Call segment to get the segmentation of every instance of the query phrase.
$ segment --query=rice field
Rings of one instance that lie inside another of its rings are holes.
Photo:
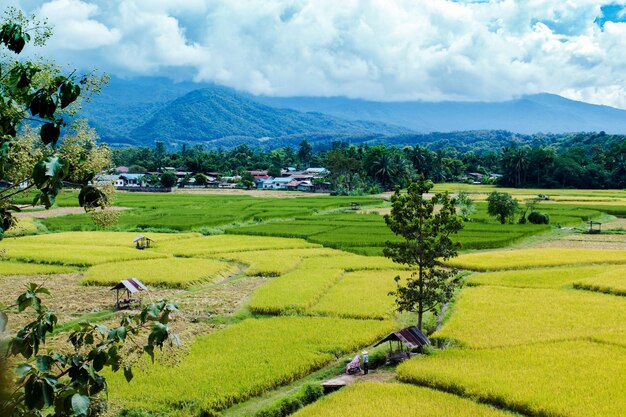
[[[259,314],[269,314],[278,315],[285,314],[302,313],[319,301],[324,294],[337,283],[344,273],[343,269],[336,268],[322,267],[322,261],[314,258],[304,260],[298,269],[274,279],[266,285],[256,291],[251,300],[249,306],[252,312]]]
[[[626,408],[626,353],[625,347],[582,341],[565,341],[557,343],[539,343],[502,349],[474,350],[451,349],[428,356],[416,358],[401,365],[398,369],[399,378],[405,382],[428,386],[510,409],[526,415],[540,416],[595,417],[622,417]]]
[[[434,336],[438,339],[453,339],[470,348],[486,348],[577,339],[587,339],[599,334],[620,330],[626,330],[626,303],[621,297],[570,290],[561,290],[480,286],[463,289],[454,308],[452,316]]]
[[[237,266],[223,261],[207,259],[181,258],[166,258],[160,259],[120,262],[101,264],[90,267],[84,275],[81,282],[90,285],[114,285],[127,278],[137,278],[145,284],[149,285],[178,288],[185,288],[199,283],[215,281],[233,274],[239,270]]]
[[[380,270],[378,271],[361,271],[347,273],[313,306],[308,310],[314,314],[351,318],[387,319],[393,317],[395,304],[394,298],[388,292],[395,290],[396,284],[393,278],[398,275],[405,278],[411,274],[406,271]]]
[[[555,266],[586,265],[626,264],[626,250],[575,249],[551,248],[536,248],[512,251],[499,251],[469,254],[463,255],[445,262],[449,266],[464,269],[478,271],[512,270]]]
[[[581,267],[565,267],[543,268],[523,270],[502,271],[485,273],[476,273],[470,276],[466,281],[469,285],[484,285],[514,287],[525,288],[560,288],[570,285],[574,282],[581,279],[585,279],[621,267],[611,266],[585,266]]]
[[[129,388],[122,375],[114,374],[109,379],[110,400],[128,407],[136,407],[152,410],[179,410],[186,415],[198,415],[202,412],[214,409],[219,410],[300,378],[334,360],[340,355],[346,354],[369,344],[393,329],[393,324],[383,321],[351,320],[329,318],[299,317],[280,317],[267,319],[249,319],[209,335],[196,338],[189,353],[176,364],[157,363],[136,374]]]
[[[305,248],[301,249],[275,249],[215,254],[214,256],[250,266],[245,272],[249,275],[273,277],[283,275],[290,271],[295,269],[305,258],[328,256],[338,257],[343,253],[341,252],[325,248]]]
[[[166,241],[156,247],[154,251],[176,256],[193,257],[212,256],[218,254],[231,254],[237,252],[255,251],[264,250],[316,248],[322,247],[299,239],[292,239],[272,237],[242,236],[236,235],[217,235],[213,236],[190,238],[183,241]]]
[[[576,282],[574,282],[574,288],[600,292],[617,295],[626,296],[626,267],[616,268],[610,270]]]
[[[501,417],[512,416],[512,414],[450,394],[426,388],[396,383],[386,383],[366,382],[351,385],[332,395],[326,397],[294,414],[294,417],[399,417],[413,416],[430,417]]]
[[[6,258],[19,261],[50,264],[76,266],[90,266],[102,263],[144,259],[166,258],[166,255],[150,250],[139,250],[129,247],[117,247],[93,245],[66,245],[39,243],[35,241],[23,241],[27,238],[13,238],[0,241],[0,250],[4,249]]]
[[[106,246],[134,248],[136,244],[132,241],[141,233],[131,232],[112,232],[101,231],[97,232],[72,232],[54,233],[32,236],[26,236],[20,239],[21,243],[64,245],[89,245]],[[199,236],[201,235],[194,233],[146,233],[146,236],[154,240],[154,247],[158,247],[163,242],[167,241],[172,242]]]
[[[74,272],[78,269],[72,267],[56,265],[51,265],[27,263],[12,261],[0,261],[0,276],[22,276],[37,275],[60,274]]]

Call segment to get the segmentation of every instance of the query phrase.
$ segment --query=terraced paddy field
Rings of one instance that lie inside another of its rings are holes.
[[[289,400],[303,385],[340,374],[345,362],[364,349],[377,353],[371,345],[391,331],[415,322],[414,316],[398,315],[388,291],[395,289],[394,276],[406,277],[413,271],[379,256],[384,241],[391,238],[379,214],[353,212],[340,207],[352,200],[287,199],[295,204],[243,196],[189,196],[198,207],[179,206],[182,219],[169,219],[175,212],[173,206],[160,210],[156,195],[140,202],[142,195],[122,196],[131,208],[119,232],[74,231],[13,238],[0,241],[0,304],[10,305],[26,283],[46,281],[52,292],[48,305],[60,314],[61,336],[83,319],[109,324],[120,321],[109,286],[126,277],[139,276],[150,288],[148,299],[170,298],[181,307],[171,324],[184,340],[181,348],[159,354],[155,365],[142,361],[135,365],[135,379],[128,385],[122,375],[109,375],[111,416],[157,417],[172,416],[275,417],[263,410],[270,402]],[[623,417],[626,374],[625,280],[626,251],[593,246],[599,238],[621,245],[625,236],[618,233],[593,236],[576,233],[588,217],[607,219],[598,208],[600,203],[619,211],[624,192],[582,192],[552,191],[549,202],[539,204],[569,228],[557,231],[553,226],[499,225],[482,213],[482,205],[459,239],[475,247],[452,261],[471,273],[444,317],[429,316],[425,323],[435,346],[424,355],[411,359],[398,368],[374,369],[368,377],[357,377],[358,382],[296,412],[296,417],[408,415],[442,416],[593,417]],[[45,219],[51,230],[70,230],[82,221],[74,217]],[[140,232],[157,241],[153,249],[134,250],[132,239]],[[150,219],[175,233],[160,233],[139,224],[139,218]],[[260,201],[268,217],[244,220],[244,213],[260,213],[250,200]],[[10,330],[25,322],[19,315],[9,312]],[[578,247],[546,247],[553,242],[580,242]],[[385,206],[380,199],[364,199],[362,205]],[[229,233],[206,236],[191,231],[216,233],[224,229]],[[523,195],[534,195],[540,190],[526,190]],[[214,209],[215,218],[203,223]]]

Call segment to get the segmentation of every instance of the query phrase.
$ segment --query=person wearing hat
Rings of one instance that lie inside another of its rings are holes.
[[[367,350],[362,352],[363,358],[363,370],[365,376],[366,374],[367,376],[368,372],[369,359]]]

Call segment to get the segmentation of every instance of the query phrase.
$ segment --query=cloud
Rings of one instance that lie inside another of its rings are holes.
[[[257,94],[280,95],[339,95],[380,100],[503,100],[525,94],[551,92],[578,99],[626,108],[626,53],[626,24],[616,19],[604,21],[605,4],[597,1],[513,0],[469,1],[431,0],[241,0],[188,1],[146,0],[52,0],[36,5],[56,25],[55,36],[48,49],[51,54],[73,62],[77,66],[97,65],[115,74],[150,74],[215,82]],[[610,3],[622,12],[625,1]]]

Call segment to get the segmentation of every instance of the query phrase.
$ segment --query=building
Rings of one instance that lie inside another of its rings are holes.
[[[287,177],[280,177],[276,178],[272,178],[265,180],[261,183],[261,189],[278,189],[282,190],[286,189],[286,184],[290,183],[294,179]]]
[[[142,186],[143,182],[144,174],[124,174],[119,176],[119,179],[123,181],[123,186],[130,187],[138,187]]]

